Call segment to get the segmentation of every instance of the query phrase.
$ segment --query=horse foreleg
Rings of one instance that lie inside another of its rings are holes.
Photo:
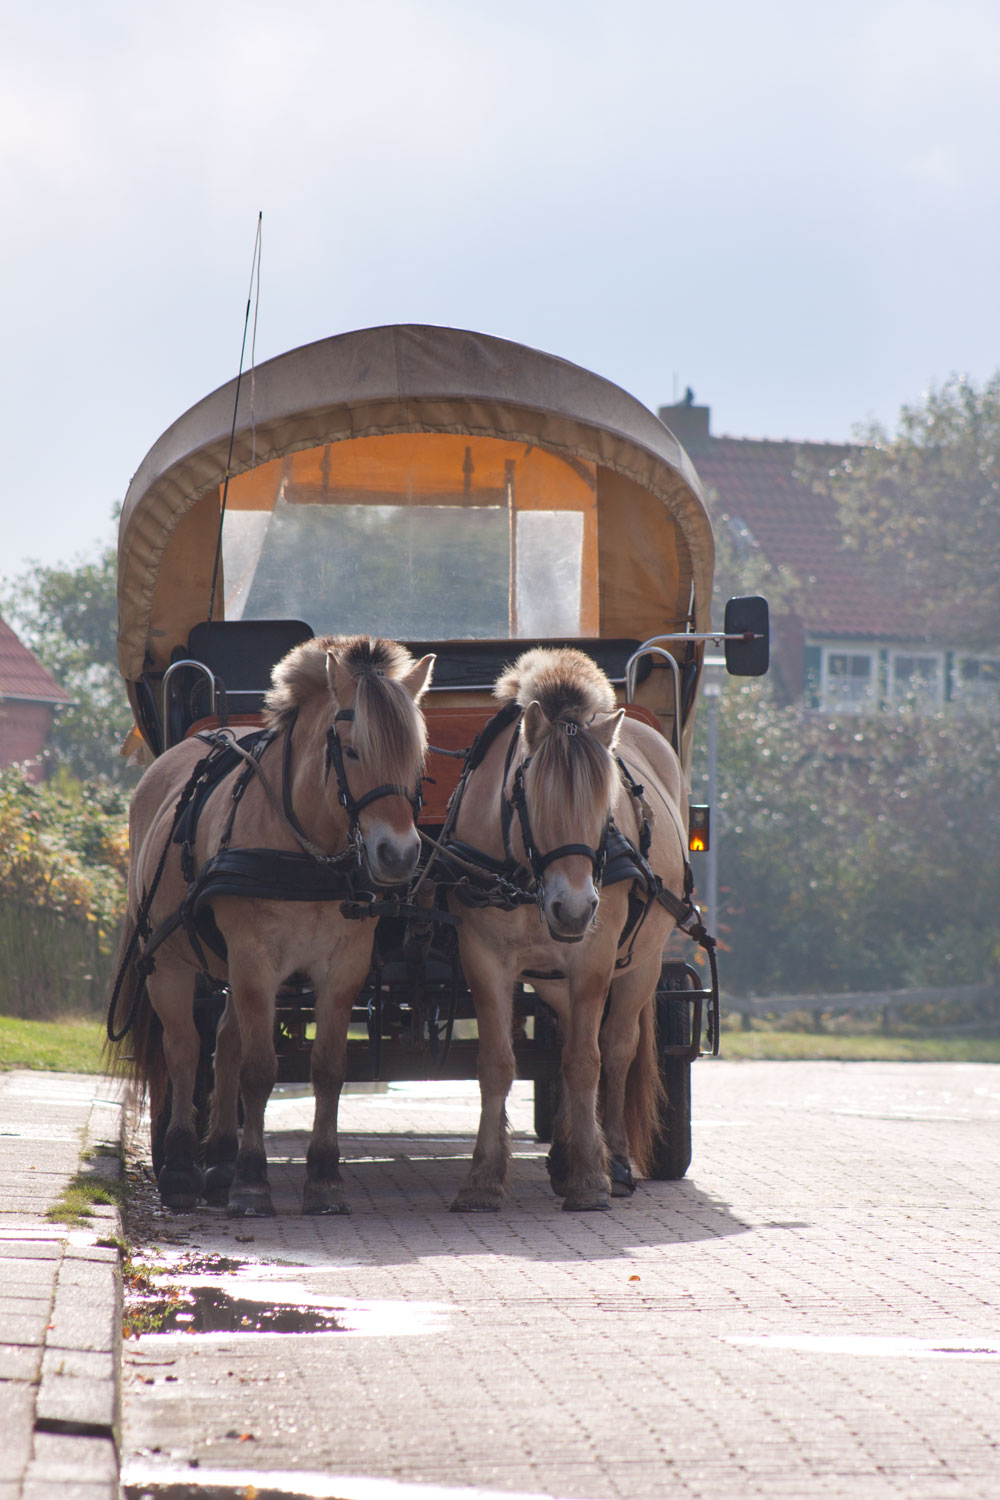
[[[267,1178],[267,1163],[264,1139],[264,1112],[278,1073],[273,1031],[277,981],[262,962],[258,951],[235,956],[230,949],[230,1003],[238,1017],[241,1046],[239,1087],[244,1109],[244,1125],[228,1200],[228,1212],[232,1217],[274,1215],[274,1210]]]
[[[608,1150],[613,1197],[629,1196],[636,1190],[631,1161],[635,1159],[639,1171],[646,1169],[650,1136],[658,1114],[659,1094],[655,1056],[650,1060],[640,1048],[640,1015],[650,1002],[659,975],[660,957],[656,952],[620,974],[612,983],[610,1007],[600,1035],[603,1105],[603,1128]]]
[[[314,1126],[307,1154],[307,1176],[303,1191],[302,1210],[304,1214],[349,1214],[350,1207],[341,1175],[338,1124],[339,1101],[346,1074],[348,1028],[353,1002],[364,981],[370,963],[371,941],[360,925],[355,928],[362,940],[349,959],[339,952],[331,962],[327,971],[332,977],[317,990],[316,1001],[317,1032],[311,1055],[311,1077],[315,1100]]]
[[[239,1023],[234,1005],[230,999],[219,1022],[213,1063],[214,1079],[209,1128],[205,1144],[205,1196],[208,1202],[216,1206],[225,1206],[235,1174],[239,1142],[239,1077],[241,1050]]]
[[[597,1118],[597,1099],[601,1065],[598,1034],[605,997],[605,985],[599,973],[596,979],[592,970],[575,983],[571,981],[568,1028],[562,1052],[563,1109],[560,1127],[565,1132],[566,1162],[564,1209],[572,1211],[601,1210],[610,1208],[610,1184],[605,1143]]]
[[[194,1019],[194,973],[186,966],[173,966],[162,957],[160,967],[148,980],[149,997],[163,1025],[163,1053],[171,1088],[171,1109],[163,1146],[164,1159],[156,1177],[160,1196],[166,1207],[179,1211],[187,1211],[195,1207],[202,1193],[203,1179],[198,1161],[199,1149],[194,1098],[200,1051],[200,1040]]]
[[[479,1034],[477,1071],[481,1097],[481,1116],[471,1168],[451,1207],[455,1212],[487,1212],[499,1210],[505,1192],[510,1155],[506,1102],[515,1074],[515,1061],[512,1042],[512,1013],[513,981],[493,954],[467,945],[463,947],[462,964],[474,1000]]]

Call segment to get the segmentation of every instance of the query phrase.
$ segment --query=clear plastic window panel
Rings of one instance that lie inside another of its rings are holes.
[[[575,636],[580,633],[583,516],[573,511],[512,510],[508,505],[362,504],[298,504],[279,499],[273,512],[232,511],[226,517],[224,543],[227,618],[302,618],[318,633],[376,633],[404,639],[441,639]]]

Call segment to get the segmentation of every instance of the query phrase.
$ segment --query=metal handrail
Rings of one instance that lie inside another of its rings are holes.
[[[209,713],[214,715],[216,711],[216,681],[213,673],[204,663],[194,659],[182,659],[171,664],[164,673],[162,681],[164,716],[164,748],[170,748],[173,742],[170,738],[170,718],[168,710],[168,686],[173,675],[179,668],[192,667],[200,671],[208,680],[210,696]]]
[[[626,703],[634,702],[635,682],[638,660],[645,655],[655,655],[664,659],[670,666],[673,676],[674,698],[674,708],[672,734],[673,747],[679,757],[681,753],[680,734],[680,673],[679,664],[673,654],[657,643],[663,640],[678,639],[688,639],[684,636],[670,637],[653,637],[645,642],[629,657],[625,667],[626,689]]]

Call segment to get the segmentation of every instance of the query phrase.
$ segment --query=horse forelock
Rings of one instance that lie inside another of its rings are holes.
[[[414,777],[423,767],[427,741],[425,721],[415,702],[402,683],[390,676],[373,671],[358,676],[354,708],[353,743],[366,768],[376,781],[410,786]]]
[[[537,806],[539,818],[558,826],[568,819],[574,827],[598,812],[602,817],[610,811],[618,791],[619,779],[614,759],[606,747],[585,728],[577,728],[575,720],[564,717],[552,720],[534,747],[532,755],[531,795]],[[567,724],[572,724],[575,732],[568,732]]]
[[[614,690],[607,676],[590,657],[573,648],[540,648],[525,651],[500,677],[494,687],[494,696],[501,702],[515,701],[524,709],[531,701],[538,701],[548,719],[570,718],[583,725],[596,714],[612,712],[616,705]]]

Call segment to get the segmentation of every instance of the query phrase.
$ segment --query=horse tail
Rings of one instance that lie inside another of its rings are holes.
[[[107,1071],[127,1078],[133,1102],[139,1105],[148,1094],[154,1119],[165,1101],[168,1077],[162,1041],[162,1024],[150,1000],[145,975],[140,968],[136,923],[129,913],[123,923],[108,1012],[108,1038],[105,1043],[104,1055]]]
[[[655,992],[643,1007],[639,1019],[639,1043],[626,1078],[624,1120],[631,1162],[637,1176],[648,1176],[652,1163],[654,1147],[661,1121],[661,1111],[665,1102],[665,1093],[659,1069],[656,1041]]]

